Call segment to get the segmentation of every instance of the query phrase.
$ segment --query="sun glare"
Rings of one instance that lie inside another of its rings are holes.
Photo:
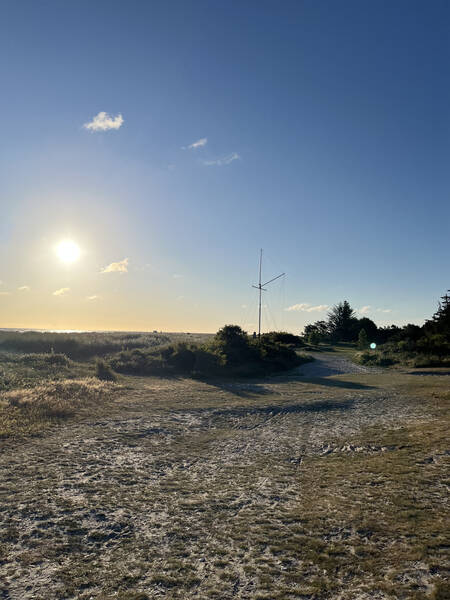
[[[70,263],[74,262],[79,259],[80,253],[80,248],[76,243],[71,240],[63,240],[58,244],[56,248],[56,252],[60,260],[65,263]]]

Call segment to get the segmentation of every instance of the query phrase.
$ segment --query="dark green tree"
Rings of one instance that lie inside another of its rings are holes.
[[[377,338],[378,328],[374,321],[366,317],[357,320],[355,327],[355,334],[354,339],[358,339],[359,331],[362,329],[364,329],[370,342],[374,342]]]
[[[329,333],[328,327],[328,323],[323,320],[319,320],[312,324],[309,324],[304,327],[304,334],[308,339],[311,334],[314,334],[319,341],[325,341]]]
[[[432,319],[426,322],[424,328],[427,335],[434,334],[443,335],[448,342],[450,342],[450,297],[448,293],[441,297],[441,300],[438,304],[438,308]]]
[[[334,306],[328,314],[328,328],[334,341],[351,341],[355,335],[355,325],[357,321],[354,311],[347,300],[344,301]]]
[[[369,344],[367,334],[364,328],[359,331],[358,340],[358,348],[362,350],[367,349]]]

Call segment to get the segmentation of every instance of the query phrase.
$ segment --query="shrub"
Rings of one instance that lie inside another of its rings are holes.
[[[312,345],[317,345],[320,343],[321,339],[321,337],[319,333],[315,332],[311,332],[307,337],[308,343]]]
[[[368,340],[367,334],[365,330],[366,329],[361,329],[358,336],[358,348],[362,350],[368,348],[369,343]]]
[[[167,360],[168,364],[173,367],[176,372],[185,373],[191,373],[194,369],[195,364],[196,360],[195,347],[189,347],[186,343],[181,343],[174,347],[173,351],[170,355]]]
[[[389,366],[394,365],[396,361],[391,357],[387,355],[379,352],[364,351],[356,354],[356,358],[359,363],[364,365],[375,366]]]
[[[117,377],[109,364],[104,360],[99,357],[96,361],[96,377],[101,380],[106,381],[116,381]]]
[[[288,332],[278,331],[272,331],[261,335],[261,339],[264,341],[268,341],[274,343],[279,343],[299,347],[305,345],[301,337]]]
[[[305,357],[299,357],[291,346],[274,341],[272,336],[262,336],[260,340],[251,339],[239,326],[228,325],[219,330],[211,342],[202,346],[181,343],[150,350],[138,349],[122,351],[111,358],[110,364],[116,372],[145,375],[181,375],[213,376],[218,375],[251,376],[262,375],[276,371],[290,369],[306,361]]]

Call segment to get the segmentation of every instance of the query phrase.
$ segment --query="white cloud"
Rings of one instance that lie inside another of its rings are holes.
[[[392,311],[392,309],[383,309],[379,308],[378,307],[377,312],[386,313],[391,313]]]
[[[128,272],[128,266],[129,260],[130,259],[126,258],[122,260],[117,262],[113,262],[101,270],[101,273],[105,273],[116,272],[124,273]]]
[[[207,138],[205,137],[206,138],[202,138],[194,142],[186,147],[182,147],[182,149],[196,149],[202,147],[204,147],[207,143]]]
[[[18,290],[21,291],[25,291],[27,292],[31,290],[31,288],[27,285],[22,286],[18,287]]]
[[[298,303],[286,308],[285,310],[288,311],[295,311],[300,312],[298,311],[311,312],[322,312],[328,309],[329,305],[322,304],[313,306],[308,303]]]
[[[62,288],[61,288],[53,292],[53,295],[56,296],[62,296],[66,294],[66,293],[70,291],[70,288],[66,287]]]
[[[206,160],[202,162],[206,166],[220,166],[227,165],[236,160],[240,160],[241,158],[239,154],[235,152],[218,159],[214,160]]]
[[[115,117],[114,117],[103,111],[101,111],[89,122],[84,124],[83,127],[88,130],[94,131],[98,131],[117,130],[121,127],[124,121],[123,117],[120,113]]]
[[[92,301],[97,300],[101,298],[101,296],[97,295],[93,295],[86,297],[87,300]]]
[[[366,314],[371,311],[371,306],[369,305],[365,305],[367,306],[364,306],[359,309],[358,308],[358,312],[362,314]]]

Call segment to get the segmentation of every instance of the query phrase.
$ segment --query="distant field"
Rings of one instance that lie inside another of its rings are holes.
[[[20,332],[0,330],[0,352],[45,353],[53,352],[66,354],[69,358],[82,360],[91,358],[95,356],[103,356],[125,349],[156,347],[160,345],[185,341],[196,343],[203,343],[212,334],[190,333],[174,333],[100,332],[64,333],[29,331]]]
[[[0,537],[0,596],[11,600],[60,599],[136,600],[174,598],[273,600],[295,599],[324,600],[442,600],[449,597],[447,510],[449,376],[438,370],[404,372],[346,366],[345,352],[334,353],[301,368],[300,372],[258,380],[224,381],[122,376],[119,383],[98,382],[78,372],[76,379],[54,379],[1,393],[2,398],[23,407],[57,411],[34,430],[0,441],[1,520]],[[311,374],[328,373],[334,364],[343,374],[317,377]],[[88,363],[79,363],[75,369],[90,368]],[[60,398],[60,404],[47,403],[50,398]]]

